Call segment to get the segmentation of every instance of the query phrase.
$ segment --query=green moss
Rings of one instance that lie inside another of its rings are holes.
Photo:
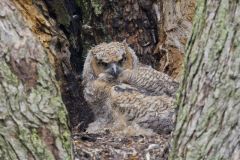
[[[54,0],[51,2],[55,12],[57,16],[57,21],[60,25],[61,24],[65,26],[69,26],[70,25],[70,21],[71,19],[66,8],[65,7],[64,2],[61,0]]]
[[[68,151],[69,151],[71,147],[70,140],[71,140],[70,137],[71,137],[70,132],[66,131],[65,130],[61,136],[61,140],[62,138],[61,142],[63,143],[63,147]],[[70,153],[69,154],[70,156]]]
[[[14,85],[12,86],[17,86],[19,82],[18,78],[17,77],[17,76],[12,73],[10,68],[6,62],[2,61],[0,63],[1,68],[0,73],[1,76],[5,78],[3,79],[9,84]]]
[[[91,5],[90,1],[86,0],[76,0],[78,6],[81,8],[82,12],[83,23],[86,24],[88,24],[90,22],[91,18]]]
[[[90,0],[92,1],[84,0],[76,0],[77,5],[81,8],[82,11],[83,21],[84,24],[89,24],[91,20],[92,14],[92,9],[94,10],[94,14],[97,16],[98,16],[102,13],[102,9],[103,7],[100,1],[98,0]]]
[[[32,129],[30,133],[29,130],[22,128],[24,127],[19,127],[19,138],[21,141],[23,145],[24,143],[26,147],[30,150],[31,150],[31,155],[32,153],[34,157],[39,157],[41,159],[46,159],[50,160],[54,159],[53,155],[52,154],[44,144],[41,139],[41,138],[38,134],[37,130],[36,129]]]
[[[100,1],[98,0],[91,0],[91,4],[94,9],[94,13],[97,15],[100,15],[102,12],[102,7],[103,7]]]
[[[40,147],[43,145],[41,140],[38,134],[37,133],[36,129],[33,129],[32,131],[31,138],[30,138],[32,142],[33,145],[36,146],[36,150],[39,155],[43,155],[44,154],[44,150],[43,147]]]
[[[62,128],[61,130],[60,128],[60,133],[61,131],[60,135],[61,141],[63,145],[64,149],[65,148],[68,152],[71,147],[70,140],[71,135],[68,129],[68,125],[67,123],[68,121],[66,113],[67,113],[64,107],[61,106],[63,106],[62,102],[60,106],[59,105],[58,113],[57,115]],[[59,102],[61,101],[55,101],[60,104]],[[70,151],[69,154],[70,156]]]
[[[61,109],[59,109],[58,113],[58,117],[59,121],[61,124],[65,124],[66,126],[67,122],[66,124],[67,121],[66,114],[65,110]]]
[[[59,136],[60,136],[61,142],[63,146],[68,153],[70,156],[71,154],[70,150],[71,148],[71,142],[70,144],[71,138],[70,140],[71,135],[68,129],[68,124],[67,126],[68,118],[67,120],[66,110],[64,108],[60,108],[62,109],[59,109],[58,114],[59,123],[60,121],[61,125],[60,125],[63,129],[62,128],[60,132],[61,132]]]

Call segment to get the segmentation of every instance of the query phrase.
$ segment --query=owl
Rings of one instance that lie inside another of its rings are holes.
[[[134,131],[140,133],[149,133],[168,134],[173,130],[174,126],[175,112],[173,103],[176,91],[178,88],[178,83],[169,76],[163,73],[159,72],[148,66],[145,66],[139,62],[135,52],[128,46],[126,42],[113,42],[109,43],[102,43],[94,47],[89,51],[85,61],[83,72],[83,76],[84,96],[89,105],[92,109],[95,115],[95,121],[89,125],[87,132],[96,132],[106,128],[116,131],[125,131],[133,133]]]

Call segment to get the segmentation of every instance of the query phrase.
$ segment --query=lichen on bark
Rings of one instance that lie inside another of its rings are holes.
[[[2,0],[0,3],[1,9],[0,13],[1,17],[0,26],[0,64],[1,68],[0,73],[0,104],[0,159],[70,159],[70,134],[68,130],[66,115],[67,116],[66,110],[60,96],[59,88],[55,79],[54,69],[49,62],[49,60],[45,50],[39,41],[26,25],[25,21],[18,10],[13,3],[7,0]]]
[[[177,123],[173,143],[173,150],[171,154],[171,159],[230,159],[235,160],[240,159],[239,119],[240,109],[240,102],[238,98],[240,94],[239,86],[240,79],[239,75],[240,61],[239,51],[240,52],[239,41],[240,32],[239,28],[240,22],[239,15],[240,3],[237,1],[203,1],[199,0],[197,4],[197,9],[194,22],[192,34],[187,44],[185,61],[184,74],[179,93],[177,106],[179,110],[177,119]]]

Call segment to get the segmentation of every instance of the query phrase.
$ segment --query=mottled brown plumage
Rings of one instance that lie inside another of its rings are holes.
[[[125,134],[131,134],[135,135],[140,134],[147,134],[160,133],[168,134],[174,129],[174,109],[173,105],[175,93],[178,87],[178,83],[173,80],[167,75],[157,71],[149,67],[144,67],[140,65],[134,52],[125,42],[121,43],[117,42],[113,42],[109,43],[102,43],[91,49],[88,54],[85,62],[83,76],[83,83],[85,87],[84,92],[85,98],[95,113],[96,121],[89,125],[88,132],[97,132],[105,128],[107,128],[115,132],[121,132]]]

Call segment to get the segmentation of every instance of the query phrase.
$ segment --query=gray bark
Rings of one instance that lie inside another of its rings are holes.
[[[192,34],[187,45],[186,52],[184,74],[178,99],[177,107],[179,109],[176,128],[174,135],[173,150],[170,158],[174,160],[179,159],[217,159],[236,160],[240,159],[240,102],[239,98],[240,94],[240,38],[240,2],[235,0],[229,1],[225,0],[217,1],[207,0],[203,1],[199,0],[197,4],[197,9]]]
[[[28,159],[70,159],[70,134],[67,125],[67,120],[66,111],[60,95],[60,91],[55,78],[54,68],[50,64],[47,53],[41,43],[26,25],[26,22],[22,15],[11,1],[7,0],[0,0],[0,7],[0,79],[0,159],[8,160],[9,159],[19,159],[23,160]]]
[[[84,130],[93,117],[82,97],[82,89],[77,75],[81,70],[81,65],[84,59],[82,57],[90,47],[104,41],[120,41],[124,39],[134,48],[143,63],[152,65],[157,69],[175,77],[179,77],[182,61],[184,46],[191,29],[191,22],[194,10],[194,0],[180,1],[154,1],[150,0],[136,1],[110,1],[106,0],[102,1],[96,0],[87,1],[83,0],[74,0],[66,1],[62,0],[42,1],[14,0],[21,12],[27,20],[27,24],[38,37],[47,51],[49,48],[49,42],[53,38],[55,27],[52,31],[53,26],[62,29],[68,40],[70,44],[64,47],[65,42],[61,43],[62,48],[55,54],[48,54],[51,61],[56,61],[55,65],[57,72],[57,77],[61,82],[62,97],[70,113],[72,126],[77,132]],[[74,137],[75,157],[84,157],[89,155],[98,157],[102,150],[108,152],[105,156],[114,157],[118,151],[119,153],[118,157],[122,157],[133,158],[145,159],[149,156],[157,159],[161,158],[166,159],[168,150],[168,141],[161,142],[161,145],[166,146],[162,149],[160,145],[152,151],[148,149],[153,144],[159,143],[159,135],[152,137],[137,138],[133,137],[122,137],[119,135],[121,141],[116,144],[110,142],[117,137],[111,134],[107,135],[92,135],[93,139],[97,137],[96,143],[91,143],[91,136],[86,138],[84,134],[81,136]],[[134,141],[134,145],[121,148],[121,145],[127,144],[126,141]],[[52,18],[56,18],[57,24],[48,16],[53,14]],[[69,47],[71,52],[71,67],[68,61],[70,56]],[[42,12],[36,12],[36,5],[40,11]],[[101,148],[102,144],[106,145],[106,148]],[[157,155],[160,151],[164,155]],[[44,7],[47,3],[48,10]],[[97,150],[91,150],[91,147],[95,148]],[[45,61],[44,66],[49,63]],[[47,21],[43,20],[45,16]],[[142,153],[142,150],[147,151]]]

